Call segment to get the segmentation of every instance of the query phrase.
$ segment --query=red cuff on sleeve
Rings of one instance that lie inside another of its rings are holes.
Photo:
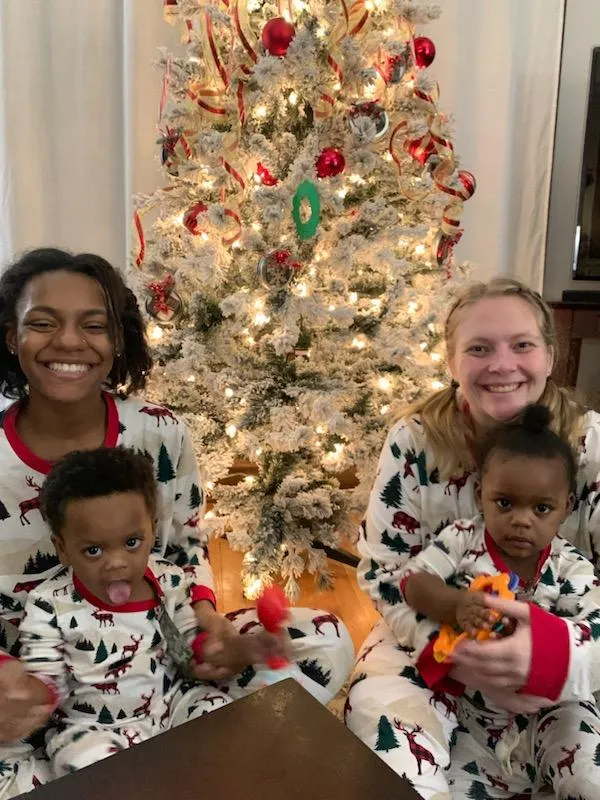
[[[203,585],[194,585],[191,590],[191,600],[192,604],[202,601],[207,600],[216,608],[216,597],[212,589]]]
[[[442,691],[455,696],[459,696],[463,694],[464,690],[464,685],[458,682],[448,676],[453,666],[451,662],[439,662],[435,660],[433,653],[435,639],[432,639],[419,655],[417,662],[417,667],[422,678],[430,689],[434,691]]]
[[[13,660],[13,657],[5,653],[0,652],[0,665],[7,661],[12,660]]]
[[[568,628],[564,620],[542,609],[533,603],[529,603],[530,611],[532,646],[531,664],[528,679],[519,692],[555,700],[560,696],[568,675],[570,659],[570,642]]]

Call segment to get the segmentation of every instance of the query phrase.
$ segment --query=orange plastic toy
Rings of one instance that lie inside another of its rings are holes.
[[[435,660],[439,662],[444,662],[450,659],[453,652],[458,644],[468,638],[474,638],[481,641],[488,639],[502,631],[503,625],[500,619],[502,615],[492,610],[494,624],[490,630],[486,629],[479,630],[475,637],[469,637],[468,634],[450,625],[443,625],[434,644],[433,652]],[[519,578],[513,573],[502,573],[494,576],[480,575],[474,578],[469,587],[469,591],[477,591],[489,593],[504,599],[514,599],[514,590],[518,585]]]

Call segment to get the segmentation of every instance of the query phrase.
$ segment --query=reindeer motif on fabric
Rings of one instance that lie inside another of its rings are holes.
[[[558,775],[561,776],[564,769],[568,769],[570,774],[573,775],[573,766],[576,752],[581,748],[581,744],[577,743],[574,748],[570,749],[563,746],[561,750],[567,754],[564,758],[557,763],[557,767]]]
[[[34,478],[29,475],[26,479],[27,487],[34,488],[37,492],[36,496],[19,502],[20,516],[19,518],[22,525],[31,524],[27,516],[32,511],[40,509],[40,494],[42,486],[35,482]]]
[[[422,762],[430,763],[433,768],[436,773],[440,766],[437,764],[431,751],[416,741],[417,734],[423,732],[423,728],[419,725],[416,725],[413,730],[404,726],[398,718],[394,718],[394,727],[405,735],[408,740],[410,751],[417,763],[418,775],[422,775]]]

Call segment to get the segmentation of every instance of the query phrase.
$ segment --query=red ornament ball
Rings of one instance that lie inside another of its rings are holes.
[[[277,56],[284,56],[289,46],[295,35],[295,29],[294,25],[288,22],[283,17],[279,17],[273,19],[266,23],[262,31],[261,40],[265,49],[270,55]]]
[[[416,65],[420,68],[429,67],[434,60],[436,52],[436,49],[433,41],[426,37],[416,37],[414,40],[414,48]]]
[[[315,164],[318,177],[322,178],[331,177],[339,174],[345,170],[345,158],[341,151],[335,148],[330,147],[323,150],[318,157]]]

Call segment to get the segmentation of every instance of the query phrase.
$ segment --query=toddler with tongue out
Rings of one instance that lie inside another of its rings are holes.
[[[192,646],[199,633],[191,601],[192,576],[180,568],[150,554],[155,541],[156,487],[151,462],[141,453],[122,448],[101,448],[97,450],[71,453],[54,467],[43,489],[41,509],[50,527],[62,566],[30,592],[21,629],[21,658],[27,667],[32,690],[39,694],[39,704],[50,702],[55,705],[55,724],[47,735],[47,751],[57,778],[230,702],[233,695],[187,679],[195,677]],[[260,634],[239,637],[239,646],[247,651],[238,655],[249,664],[265,656]]]

